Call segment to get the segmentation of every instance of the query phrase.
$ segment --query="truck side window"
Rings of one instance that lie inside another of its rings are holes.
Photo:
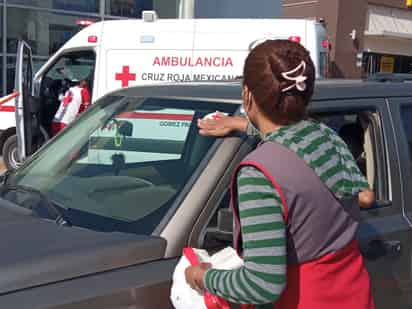
[[[375,189],[377,180],[376,173],[376,164],[374,144],[372,131],[373,129],[373,124],[371,120],[372,113],[364,112],[359,113],[347,113],[331,114],[329,113],[314,115],[315,119],[325,124],[336,131],[336,132],[348,146],[360,170],[367,179],[371,189]]]
[[[377,151],[376,134],[374,134],[375,127],[374,122],[378,117],[376,113],[372,112],[364,112],[352,113],[326,113],[310,115],[314,121],[318,121],[327,125],[338,133],[348,146],[361,171],[367,179],[369,184],[370,188],[374,190],[378,199],[383,197],[380,191],[382,184],[378,184],[378,169],[376,155]],[[216,208],[215,212],[205,227],[201,247],[211,251],[217,251],[231,244],[231,231],[229,202],[229,192],[227,189],[220,198],[219,206]],[[409,135],[412,136],[412,125],[410,125]],[[412,139],[411,137],[410,145],[412,154]],[[410,115],[412,118],[412,109],[410,109]]]

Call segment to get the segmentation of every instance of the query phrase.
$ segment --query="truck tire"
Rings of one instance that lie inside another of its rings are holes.
[[[17,168],[20,164],[18,157],[17,148],[17,137],[14,133],[14,135],[9,136],[6,140],[3,146],[2,152],[3,158],[4,163],[7,169],[8,170],[12,170]]]

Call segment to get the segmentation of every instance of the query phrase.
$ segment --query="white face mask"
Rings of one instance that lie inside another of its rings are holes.
[[[248,135],[259,135],[259,136],[262,140],[264,136],[264,134],[262,134],[258,128],[254,125],[244,107],[242,103],[242,105],[240,111],[245,117],[247,119],[248,123],[247,131]]]

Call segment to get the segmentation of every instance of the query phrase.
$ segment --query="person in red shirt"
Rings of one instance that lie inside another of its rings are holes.
[[[53,119],[52,124],[51,131],[53,137],[57,134],[69,124],[75,120],[78,116],[88,108],[91,102],[91,98],[89,88],[87,82],[83,79],[79,84],[72,87],[67,90]]]

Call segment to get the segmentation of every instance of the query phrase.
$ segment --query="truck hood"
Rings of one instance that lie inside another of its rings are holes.
[[[30,210],[21,208],[0,198],[0,294],[3,294],[27,288],[65,280],[98,272],[106,271],[160,259],[164,256],[166,242],[163,238],[120,233],[102,233],[76,227],[58,226],[55,222],[35,217]]]

